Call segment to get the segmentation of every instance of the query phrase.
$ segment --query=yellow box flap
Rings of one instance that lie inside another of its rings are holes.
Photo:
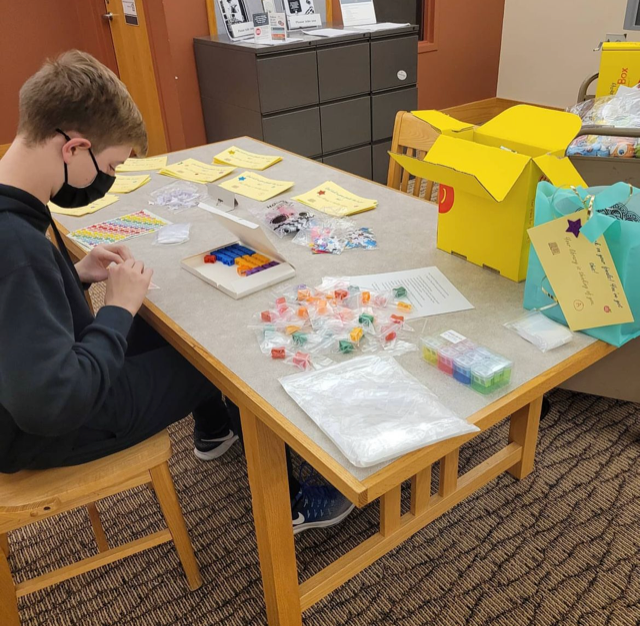
[[[624,42],[604,42],[602,45],[602,51],[640,51],[640,42],[633,42],[628,41]]]
[[[483,143],[497,147],[502,144],[508,143],[507,147],[533,157],[548,153],[563,152],[578,133],[581,127],[581,118],[574,114],[527,105],[518,105],[508,109],[474,131],[476,138]]]
[[[579,173],[575,168],[569,158],[561,158],[548,154],[534,159],[534,161],[553,185],[558,186],[579,186],[588,187]]]
[[[529,157],[509,151],[490,147],[473,142],[463,141],[442,135],[435,143],[424,160],[430,164],[456,172],[456,181],[460,181],[464,177],[469,177],[473,179],[495,200],[499,202],[503,201],[519,178],[530,161]],[[441,183],[440,177],[431,179]],[[454,186],[459,186],[460,182],[456,182]]]
[[[473,129],[473,125],[465,122],[462,122],[446,114],[436,110],[427,110],[425,111],[412,111],[413,115],[426,122],[439,131],[444,134],[450,134]]]

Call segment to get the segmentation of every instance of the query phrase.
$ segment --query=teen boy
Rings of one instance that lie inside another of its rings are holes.
[[[0,164],[0,472],[80,464],[115,453],[141,442],[192,412],[195,419],[195,455],[204,461],[222,456],[239,437],[239,421],[232,423],[230,414],[237,417],[237,407],[227,406],[218,390],[136,316],[150,285],[152,270],[122,245],[96,247],[74,267],[51,218],[47,202],[66,208],[81,207],[105,195],[115,181],[115,170],[135,149],[138,155],[146,155],[147,137],[141,114],[118,77],[88,54],[73,50],[46,64],[20,89],[20,116],[17,136]],[[300,485],[290,476],[294,531],[336,524],[354,508],[339,492],[328,486]],[[105,304],[94,318],[83,295],[87,285],[106,280]],[[44,235],[52,225],[59,250]]]

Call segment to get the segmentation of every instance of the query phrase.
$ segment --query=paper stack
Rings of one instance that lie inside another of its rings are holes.
[[[375,209],[377,205],[377,201],[356,196],[333,182],[327,182],[306,193],[293,198],[295,200],[310,207],[336,217],[343,217]]]
[[[294,183],[289,181],[280,181],[267,178],[252,172],[245,172],[237,177],[224,182],[219,185],[222,188],[232,192],[252,199],[260,202],[264,202],[284,192],[293,187]]]
[[[147,173],[143,175],[135,175],[131,176],[121,175],[116,175],[116,180],[113,186],[111,187],[110,192],[118,194],[129,193],[141,187],[149,182],[151,178]]]
[[[145,158],[130,158],[116,168],[116,172],[133,172],[157,170],[163,169],[167,164],[167,155],[161,156]]]
[[[233,146],[226,150],[220,153],[214,157],[214,163],[257,170],[262,171],[282,160],[280,156],[274,156],[262,155],[249,152]]]
[[[62,215],[79,217],[94,213],[118,201],[120,199],[115,195],[108,194],[105,196],[84,207],[69,209],[59,207],[50,201],[48,205],[52,213],[60,214]]]
[[[160,174],[187,181],[192,182],[205,184],[214,182],[226,176],[237,168],[230,166],[226,166],[210,165],[194,159],[189,158],[164,168],[160,172]]]

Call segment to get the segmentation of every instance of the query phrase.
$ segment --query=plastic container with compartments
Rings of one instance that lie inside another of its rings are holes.
[[[454,331],[448,331],[442,334],[421,338],[421,349],[424,360],[436,367],[462,384],[466,385],[478,392],[484,394],[489,394],[509,384],[511,379],[513,363],[507,359],[483,347],[478,346],[465,337]]]

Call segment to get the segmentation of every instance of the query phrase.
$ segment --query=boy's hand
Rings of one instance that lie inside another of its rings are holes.
[[[106,285],[105,305],[116,306],[127,309],[134,317],[141,306],[149,288],[153,270],[144,267],[143,262],[129,259],[118,264],[111,265],[108,270],[108,279]]]
[[[119,264],[134,258],[127,246],[120,244],[114,244],[112,245],[99,245],[94,248],[80,261],[75,266],[82,283],[91,283],[101,282],[107,280],[109,273],[107,269],[111,263]]]

